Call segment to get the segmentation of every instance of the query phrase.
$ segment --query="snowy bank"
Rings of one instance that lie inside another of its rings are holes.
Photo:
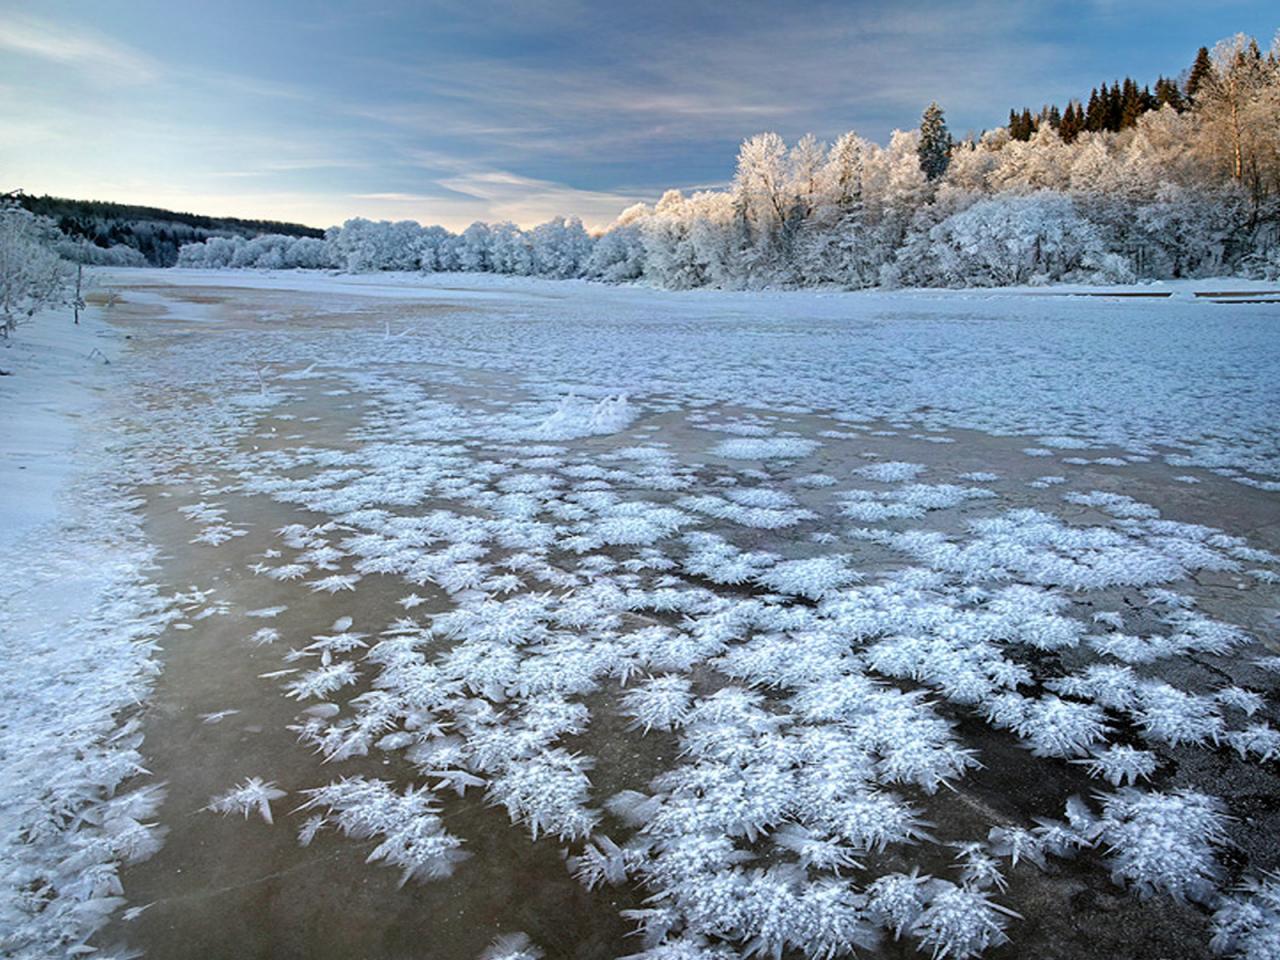
[[[113,438],[104,429],[103,410],[121,340],[92,308],[77,327],[63,314],[41,314],[0,349],[0,404],[5,412],[0,444],[0,566],[10,572],[0,593],[0,681],[6,693],[0,715],[0,899],[0,947],[8,957],[71,955],[120,903],[119,865],[148,856],[158,846],[160,834],[147,825],[163,793],[156,785],[137,787],[133,780],[144,771],[136,722],[127,712],[144,698],[157,666],[152,659],[154,638],[167,622],[166,603],[146,578],[154,556],[141,534],[130,503],[117,491],[122,477],[111,467]]]

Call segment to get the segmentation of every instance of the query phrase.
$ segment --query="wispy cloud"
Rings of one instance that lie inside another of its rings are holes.
[[[141,83],[155,80],[160,74],[160,67],[155,61],[131,47],[102,34],[71,26],[63,22],[55,22],[8,12],[0,32],[0,47],[15,53],[40,58],[93,74],[95,79],[123,83]]]
[[[626,207],[642,197],[605,191],[584,190],[549,181],[536,179],[502,171],[476,171],[438,180],[441,185],[457,193],[481,201],[495,220],[509,220],[526,226],[568,213],[579,216],[588,228],[599,228],[608,224]]]

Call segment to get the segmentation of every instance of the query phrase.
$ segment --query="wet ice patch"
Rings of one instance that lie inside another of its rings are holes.
[[[947,484],[910,484],[882,492],[860,490],[850,491],[841,495],[841,511],[846,517],[865,522],[875,522],[892,519],[906,519],[923,517],[927,512],[954,507],[971,500],[994,499],[996,495],[988,489]]]

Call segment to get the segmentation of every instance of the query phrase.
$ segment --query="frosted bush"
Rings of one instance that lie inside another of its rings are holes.
[[[1026,196],[1006,195],[983,200],[950,217],[929,231],[929,266],[916,267],[936,275],[943,284],[984,286],[1028,283],[1041,274],[1061,280],[1112,280],[1122,268],[1120,259],[1108,259],[1109,252],[1098,229],[1078,213],[1070,197],[1043,190]]]

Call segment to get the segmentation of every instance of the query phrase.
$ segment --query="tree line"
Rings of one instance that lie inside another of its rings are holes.
[[[216,237],[240,236],[247,239],[266,233],[297,237],[323,237],[323,230],[296,224],[276,221],[207,216],[152,207],[91,200],[78,200],[49,196],[30,196],[17,192],[16,197],[18,204],[32,213],[53,220],[64,234],[73,240],[82,240],[101,250],[120,246],[136,250],[150,266],[174,266],[181,245]],[[104,256],[90,252],[89,257],[100,263]]]
[[[1144,113],[1168,106],[1179,112],[1194,106],[1201,87],[1213,79],[1214,61],[1209,48],[1201,46],[1193,63],[1180,80],[1158,76],[1153,89],[1150,85],[1139,88],[1136,81],[1129,77],[1093,88],[1087,100],[1073,99],[1063,109],[1055,104],[1046,104],[1034,115],[1029,106],[1010,110],[1007,130],[1013,139],[1027,141],[1043,126],[1048,124],[1065,142],[1070,143],[1082,132],[1119,131],[1134,126]],[[1263,56],[1256,41],[1250,38],[1245,46],[1246,54],[1256,61]]]

